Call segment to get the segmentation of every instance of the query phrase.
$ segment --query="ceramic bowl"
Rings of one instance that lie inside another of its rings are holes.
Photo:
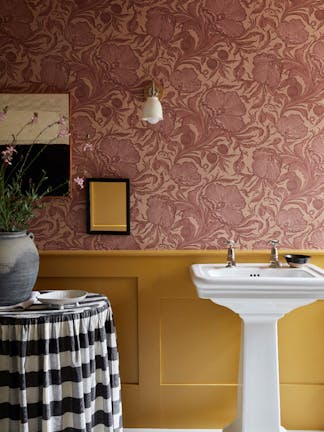
[[[54,290],[45,293],[41,293],[37,296],[37,300],[42,303],[50,305],[57,306],[62,310],[66,304],[73,304],[78,305],[80,301],[86,297],[87,293],[86,291],[76,290]]]
[[[286,254],[285,257],[286,261],[290,267],[300,267],[307,263],[311,257],[309,255],[295,254]]]

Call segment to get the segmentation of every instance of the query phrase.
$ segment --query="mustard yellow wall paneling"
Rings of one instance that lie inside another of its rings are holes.
[[[37,289],[80,289],[105,293],[111,300],[116,324],[120,357],[124,419],[124,427],[151,428],[222,428],[235,418],[240,341],[240,319],[238,315],[207,300],[199,299],[189,274],[189,266],[194,263],[226,263],[226,251],[73,251],[58,252],[41,252],[41,264]],[[324,302],[320,301],[291,312],[279,321],[279,350],[281,393],[282,423],[288,429],[319,430],[324,428]],[[237,262],[269,262],[269,251],[237,251]],[[324,251],[301,251],[312,255],[312,262],[324,268]]]

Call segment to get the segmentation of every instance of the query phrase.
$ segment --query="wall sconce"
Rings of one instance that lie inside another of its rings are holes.
[[[142,120],[147,121],[151,124],[155,124],[162,120],[163,120],[163,113],[162,106],[159,100],[162,98],[163,90],[162,86],[156,84],[154,81],[144,88],[144,96],[146,100],[144,104],[142,116]]]

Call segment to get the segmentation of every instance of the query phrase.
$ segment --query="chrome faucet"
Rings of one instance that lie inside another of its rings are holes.
[[[272,246],[271,248],[270,259],[270,267],[273,268],[277,268],[281,267],[281,263],[279,261],[278,253],[278,249],[279,241],[277,240],[271,240],[270,242]]]
[[[235,253],[234,244],[235,246],[235,241],[233,240],[229,240],[228,242],[227,259],[227,263],[226,267],[231,267],[236,266]]]

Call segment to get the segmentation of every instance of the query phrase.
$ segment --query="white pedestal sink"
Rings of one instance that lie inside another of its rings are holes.
[[[227,432],[281,432],[285,431],[280,422],[280,404],[277,329],[277,321],[286,313],[301,306],[309,304],[319,299],[324,299],[324,271],[318,267],[308,264],[300,268],[283,267],[279,268],[271,268],[266,264],[244,264],[228,268],[223,265],[213,264],[193,264],[191,268],[191,275],[198,292],[200,298],[210,299],[215,303],[226,307],[239,314],[243,321],[243,326],[240,361],[240,379],[238,397],[238,412],[236,420],[223,430]]]

